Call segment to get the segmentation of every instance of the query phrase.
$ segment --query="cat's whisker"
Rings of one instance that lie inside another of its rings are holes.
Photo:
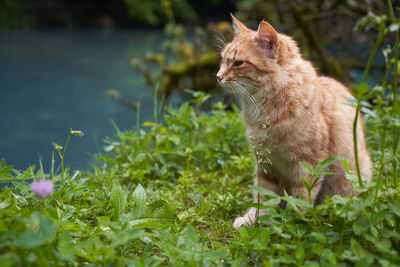
[[[226,45],[225,41],[219,37],[216,37],[215,39],[218,44],[224,46]]]
[[[243,89],[243,92],[244,90],[247,96],[248,94],[248,97],[254,100],[255,103],[255,101],[254,96],[250,94],[250,93],[246,88],[246,86],[253,87],[251,88],[257,89],[257,87],[253,86],[252,86],[249,84],[247,84],[243,82],[237,82],[239,86]]]
[[[224,48],[225,47],[219,44],[214,44],[213,47],[215,47],[220,54],[223,50]]]
[[[218,48],[219,52],[222,52],[226,45],[222,39],[218,38],[217,37],[215,44],[212,45]]]
[[[256,101],[252,95],[248,92],[246,88],[241,85],[240,83],[236,83],[236,86],[245,98],[246,99],[247,99],[250,105],[253,105],[254,109],[252,110],[256,112],[255,113],[254,115],[259,116],[260,112],[259,108],[256,102]]]
[[[239,84],[241,84],[241,85],[249,87],[255,89],[259,89],[259,88],[255,86],[250,84],[251,83],[247,83],[243,81],[240,81]]]
[[[218,30],[216,29],[214,29],[214,32],[220,36],[214,35],[214,37],[218,40],[225,46],[227,43],[225,36]]]
[[[248,97],[252,102],[254,104],[256,104],[254,97],[251,95],[245,87],[239,84],[240,88],[245,92]],[[256,105],[255,105],[256,107],[258,106]]]

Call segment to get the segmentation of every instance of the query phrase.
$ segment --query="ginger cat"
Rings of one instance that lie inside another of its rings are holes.
[[[260,23],[257,31],[250,30],[232,15],[232,21],[234,32],[234,39],[224,47],[219,71],[216,76],[219,84],[228,91],[239,96],[247,127],[246,133],[250,140],[257,159],[255,184],[282,195],[284,189],[293,196],[301,196],[305,201],[309,201],[307,191],[301,178],[311,178],[300,167],[299,162],[306,162],[314,166],[329,157],[344,157],[355,171],[352,128],[355,111],[353,107],[345,103],[352,96],[342,84],[331,78],[319,76],[311,63],[302,58],[296,43],[292,38],[276,32],[270,24],[264,21]],[[345,178],[345,170],[340,162],[336,160],[327,170],[336,174],[322,177],[316,184],[311,193],[314,205],[321,203],[327,195],[339,194],[343,195],[354,194],[352,186]],[[361,173],[371,179],[371,160],[366,147],[362,124],[360,119],[357,132],[359,158]],[[236,219],[233,226],[237,228],[244,224],[250,225],[255,222],[256,208],[251,208],[244,216]],[[260,159],[268,150],[269,161]],[[257,201],[257,193],[253,198]],[[261,216],[266,211],[260,211]]]

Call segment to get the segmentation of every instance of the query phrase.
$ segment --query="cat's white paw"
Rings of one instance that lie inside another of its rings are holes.
[[[248,226],[253,226],[256,221],[257,209],[255,208],[251,208],[243,217],[239,217],[236,219],[235,220],[233,224],[234,229],[236,229],[243,225]],[[266,214],[266,211],[264,210],[259,210],[259,214],[257,215],[261,216]]]
[[[251,226],[253,225],[253,221],[248,218],[246,220],[246,217],[239,217],[237,218],[236,218],[233,224],[233,228],[236,229],[243,225],[247,226]]]

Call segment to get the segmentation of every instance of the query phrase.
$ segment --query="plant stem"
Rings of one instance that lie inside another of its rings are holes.
[[[384,161],[385,145],[386,133],[386,129],[385,124],[383,127],[381,141],[381,151],[380,166],[378,178],[378,180],[381,180],[383,172],[384,166]],[[387,180],[385,176],[384,182],[386,187],[387,187]]]
[[[65,177],[64,166],[64,159],[65,153],[69,143],[70,139],[72,135],[71,130],[70,133],[67,139],[67,141],[65,147],[64,147],[62,155],[60,155],[61,159],[62,175],[62,181],[64,182]]]
[[[311,196],[312,186],[309,190],[309,188],[307,188],[308,193],[308,197],[309,203],[312,205],[313,204]],[[310,183],[311,186],[313,183],[313,176],[311,176]]]
[[[392,118],[398,117],[397,110],[397,104],[398,106],[397,97],[397,93],[398,87],[397,89],[398,68],[399,46],[399,29],[397,29],[395,34],[394,59],[394,64],[393,87],[393,99],[392,114]],[[396,157],[398,145],[399,137],[399,131],[394,124],[393,127],[393,163],[393,184],[396,189],[397,187],[397,164]],[[393,23],[398,24],[398,20],[394,13],[392,5],[391,0],[387,0],[390,12],[391,19]]]
[[[157,123],[158,123],[158,107],[157,109],[158,105],[158,92],[160,84],[161,83],[157,83],[154,90],[153,105],[153,110],[154,122]]]
[[[258,225],[259,214],[260,206],[260,195],[257,191],[257,205],[256,218],[255,225]]]
[[[361,107],[361,99],[362,95],[357,92],[357,101],[356,112],[353,124],[353,136],[354,148],[355,158],[356,168],[359,184],[361,187],[362,185],[362,181],[359,163],[358,151],[357,136],[357,131],[358,119]],[[377,40],[374,46],[363,75],[361,84],[362,84],[366,83],[366,79],[372,65],[373,59],[374,59],[381,44],[387,32],[384,27],[384,24],[380,24],[379,27],[379,32]]]
[[[139,132],[140,126],[140,115],[141,103],[141,99],[139,99],[138,103],[137,101],[136,117],[136,131],[139,135],[140,134],[140,130]]]
[[[359,184],[361,186],[362,186],[362,182],[359,164],[358,152],[357,137],[357,129],[358,119],[360,108],[360,103],[359,99],[357,99],[357,103],[356,112],[355,118],[353,124],[353,138],[354,148],[355,158],[356,168]]]
[[[55,162],[54,157],[54,152],[52,152],[51,168],[50,172],[51,178],[52,181],[54,178],[54,166]]]
[[[257,205],[256,216],[255,225],[259,224],[258,223],[259,212],[260,206],[260,195],[257,191]],[[258,181],[257,182],[257,186],[261,187],[261,180],[258,175],[256,176]]]

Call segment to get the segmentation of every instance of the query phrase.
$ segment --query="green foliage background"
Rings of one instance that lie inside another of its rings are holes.
[[[226,111],[223,103],[217,103],[209,113],[201,111],[200,106],[206,98],[204,94],[197,94],[197,98],[190,103],[185,103],[179,109],[167,108],[164,123],[144,122],[141,130],[120,132],[106,143],[109,154],[100,155],[92,173],[71,173],[66,169],[67,176],[63,179],[54,169],[48,174],[33,166],[22,172],[16,170],[2,161],[0,168],[0,182],[10,184],[0,192],[0,260],[4,266],[27,265],[72,265],[93,264],[97,265],[170,266],[252,266],[311,265],[316,266],[339,265],[345,266],[358,264],[392,266],[399,263],[400,236],[398,232],[400,221],[400,208],[399,191],[378,181],[362,187],[357,186],[357,177],[349,172],[349,179],[353,179],[361,197],[350,196],[346,197],[335,196],[316,208],[298,199],[287,196],[280,197],[271,192],[255,187],[251,188],[266,196],[267,201],[259,207],[267,209],[267,215],[259,217],[259,224],[252,228],[242,227],[235,232],[232,227],[232,220],[247,209],[251,201],[250,190],[245,186],[252,182],[252,171],[254,163],[244,132],[243,120],[238,110]],[[30,191],[29,180],[43,177],[53,180],[56,184],[55,192],[46,199],[40,199]],[[285,211],[278,207],[281,200],[285,200],[288,204]]]

